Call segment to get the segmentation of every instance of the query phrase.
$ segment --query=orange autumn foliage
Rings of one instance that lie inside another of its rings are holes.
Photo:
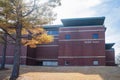
[[[52,42],[54,38],[53,37],[52,35],[48,35],[44,29],[42,28],[37,28],[39,27],[35,28],[32,28],[28,30],[31,32],[30,38],[31,36],[31,39],[29,39],[23,38],[21,41],[22,44],[26,46],[31,46],[29,47],[33,48],[37,47],[37,44],[46,44]]]

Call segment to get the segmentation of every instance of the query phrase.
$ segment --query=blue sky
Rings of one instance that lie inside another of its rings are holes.
[[[109,43],[117,43],[114,46],[116,54],[120,53],[120,29],[119,31],[120,23],[120,4],[119,6],[120,0],[62,0],[62,4],[61,6],[56,8],[55,10],[57,13],[57,20],[53,23],[56,24],[61,24],[61,23],[60,19],[67,18],[74,18],[89,17],[93,17],[104,16],[106,17],[105,21],[104,25],[105,23],[105,27],[107,27],[106,34],[106,42]]]

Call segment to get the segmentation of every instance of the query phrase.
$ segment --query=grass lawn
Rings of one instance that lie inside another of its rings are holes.
[[[20,77],[16,80],[120,80],[120,67],[116,67],[100,66],[85,66],[81,67],[77,66],[73,67],[72,66],[68,67],[61,66],[59,67],[50,67],[34,66],[21,66],[20,71]],[[8,70],[0,70],[0,80],[8,80],[9,77],[11,72],[11,67],[13,66],[5,66],[10,69]]]

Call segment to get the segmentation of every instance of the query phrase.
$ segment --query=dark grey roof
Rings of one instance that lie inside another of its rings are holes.
[[[115,43],[106,43],[105,45],[105,49],[111,49],[112,47]]]
[[[65,19],[61,19],[62,23],[63,23],[64,27],[71,26],[84,26],[97,25],[103,25],[104,23],[105,17],[90,17],[88,18],[75,18]]]

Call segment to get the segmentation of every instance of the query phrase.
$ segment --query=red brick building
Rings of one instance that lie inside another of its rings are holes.
[[[48,32],[48,34],[50,34],[54,35],[54,42],[53,42],[49,44],[38,45],[37,48],[22,47],[21,60],[21,64],[32,65],[37,65],[54,66],[58,65],[63,66],[92,66],[97,65],[99,66],[112,65],[110,66],[115,65],[115,56],[114,49],[111,47],[115,44],[113,43],[106,44],[105,41],[105,33],[106,29],[104,25],[104,21],[105,17],[95,17],[91,18],[81,18],[63,19],[61,20],[63,24],[64,25],[58,25],[44,26],[44,27]],[[6,59],[7,57],[6,63],[8,64],[12,64],[13,62],[13,56],[14,46],[12,45],[8,45]],[[0,61],[2,56],[1,51],[1,47],[0,50]]]

